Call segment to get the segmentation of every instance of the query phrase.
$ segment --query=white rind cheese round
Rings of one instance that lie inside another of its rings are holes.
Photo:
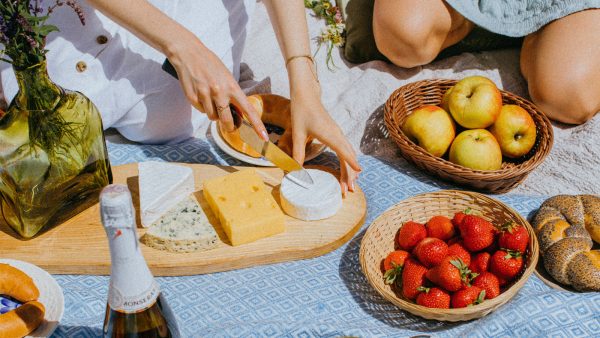
[[[307,221],[319,220],[331,217],[337,213],[342,205],[342,200],[341,189],[338,180],[331,174],[327,172],[315,169],[307,169],[315,184],[305,188],[299,185],[286,175],[283,179],[281,184],[280,193],[281,205],[285,213],[292,217]]]

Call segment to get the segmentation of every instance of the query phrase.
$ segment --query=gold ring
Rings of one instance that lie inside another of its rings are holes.
[[[225,105],[223,106],[216,106],[218,116],[219,115],[220,115],[223,110],[229,107],[227,106],[229,105]]]

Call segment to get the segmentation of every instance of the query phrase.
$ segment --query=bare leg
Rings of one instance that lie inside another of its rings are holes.
[[[460,41],[472,30],[473,24],[441,0],[376,0],[374,5],[373,30],[377,47],[390,61],[399,66],[409,68],[430,63],[443,49]]]
[[[592,118],[600,109],[600,34],[600,10],[588,10],[569,15],[553,22],[538,31],[526,37],[521,54],[521,72],[528,82],[529,92],[533,100],[549,118],[562,122],[572,124],[581,124]]]

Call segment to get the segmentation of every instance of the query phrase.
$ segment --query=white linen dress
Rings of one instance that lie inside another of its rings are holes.
[[[91,7],[87,2],[80,0],[87,23],[82,27],[76,14],[68,7],[60,7],[48,22],[59,27],[60,32],[50,33],[47,42],[47,59],[49,75],[53,81],[65,88],[82,92],[92,100],[101,112],[104,128],[115,128],[124,136],[133,141],[152,144],[175,143],[191,137],[207,117],[194,109],[187,100],[177,80],[173,78],[161,69],[165,56],[136,37],[128,31]],[[248,23],[255,6],[255,0],[148,0],[154,5],[198,36],[203,43],[218,56],[238,80],[240,62],[248,28]],[[8,63],[0,62],[0,92],[8,103],[19,90],[11,67]]]

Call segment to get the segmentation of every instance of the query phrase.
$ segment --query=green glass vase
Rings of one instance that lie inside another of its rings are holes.
[[[41,231],[65,220],[93,203],[102,188],[112,182],[112,174],[105,142],[101,117],[96,107],[87,97],[80,93],[63,89],[49,79],[45,62],[23,69],[14,69],[20,90],[10,104],[4,116],[0,117],[0,195],[1,213],[5,221],[17,234],[26,239],[33,237]]]

